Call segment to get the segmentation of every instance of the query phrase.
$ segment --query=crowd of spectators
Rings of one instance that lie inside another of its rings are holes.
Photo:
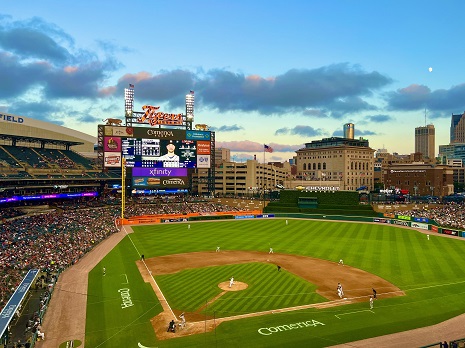
[[[121,199],[109,196],[99,198],[83,199],[75,201],[64,201],[56,202],[55,209],[45,213],[37,213],[21,216],[17,216],[21,210],[19,208],[2,210],[3,222],[0,226],[0,310],[3,308],[29,269],[38,269],[44,272],[53,273],[59,272],[72,265],[101,241],[117,230],[114,224],[115,217],[121,216]],[[128,200],[125,211],[125,217],[161,214],[211,213],[219,211],[236,211],[241,209],[201,200],[197,197],[171,196],[143,197]]]
[[[443,227],[455,228],[460,229],[465,229],[465,204],[461,203],[449,203],[451,204],[437,205],[429,205],[428,208],[411,210],[395,211],[394,213],[397,215],[403,215],[415,217],[425,217],[434,220],[438,224]]]

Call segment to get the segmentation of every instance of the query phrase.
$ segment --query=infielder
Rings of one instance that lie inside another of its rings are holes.
[[[273,248],[270,247],[269,250],[269,254],[270,254],[274,253]]]
[[[216,248],[216,252],[220,252],[220,246],[217,246]]]
[[[369,304],[370,302],[370,309],[373,309],[373,298],[370,294]]]

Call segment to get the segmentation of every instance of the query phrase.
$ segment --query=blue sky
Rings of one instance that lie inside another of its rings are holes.
[[[96,136],[98,123],[109,117],[123,118],[124,112],[124,89],[130,83],[135,85],[135,111],[142,111],[142,105],[159,105],[163,111],[171,113],[185,112],[184,99],[189,90],[195,90],[195,123],[207,123],[216,133],[217,145],[230,148],[235,160],[262,156],[264,142],[276,150],[267,156],[267,160],[284,160],[292,157],[304,143],[330,136],[341,136],[344,122],[355,123],[355,136],[367,138],[374,149],[382,148],[403,154],[414,152],[414,127],[425,125],[431,123],[436,126],[436,152],[439,144],[449,144],[450,115],[465,112],[465,27],[460,19],[465,7],[464,1],[342,1],[260,1],[182,1],[178,0],[152,1],[77,1],[23,0],[2,2],[0,13],[0,111],[57,123]]]

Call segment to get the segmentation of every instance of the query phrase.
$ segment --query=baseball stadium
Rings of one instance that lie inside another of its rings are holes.
[[[85,347],[90,348],[139,347],[395,347],[399,346],[440,347],[445,340],[457,348],[465,345],[465,317],[463,257],[465,253],[464,232],[450,223],[435,218],[425,210],[410,210],[399,205],[393,213],[380,212],[377,206],[361,202],[359,192],[281,189],[277,200],[271,201],[238,197],[224,198],[191,194],[192,173],[201,168],[209,171],[207,185],[214,191],[215,134],[205,129],[193,129],[188,106],[185,115],[160,113],[149,107],[144,114],[126,113],[125,126],[111,118],[99,126],[95,138],[76,131],[14,115],[3,115],[0,151],[1,258],[0,347]],[[166,148],[170,159],[167,163],[158,160]]]

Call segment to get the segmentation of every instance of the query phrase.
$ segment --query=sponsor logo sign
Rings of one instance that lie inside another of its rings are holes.
[[[107,167],[121,167],[121,154],[119,153],[105,152],[104,155],[104,166]]]
[[[190,130],[185,132],[186,136],[185,138],[188,140],[210,140],[211,136],[211,133],[208,131],[196,131]]]
[[[271,218],[276,216],[273,214],[259,214],[261,215],[257,215],[256,218]]]
[[[128,288],[122,288],[124,289],[119,289],[118,292],[120,293],[122,301],[121,308],[124,309],[133,306],[133,304],[129,291],[131,290]]]
[[[148,168],[134,167],[132,170],[132,175],[136,177],[168,177],[172,176],[177,177],[187,177],[187,168]]]
[[[112,132],[110,133],[112,134],[104,134],[106,135],[110,135],[124,137],[132,137],[134,132],[132,127],[111,127]]]
[[[210,168],[210,155],[197,155],[197,168]]]
[[[384,213],[383,216],[389,218],[395,218],[395,214],[389,213]]]
[[[167,187],[174,186],[174,187],[185,186],[187,182],[186,178],[173,177],[169,178],[166,178],[162,180],[162,184]]]
[[[253,215],[237,215],[236,214],[235,219],[241,219],[252,218],[256,217]]]
[[[439,232],[438,227],[434,225],[431,225],[431,230],[434,232]]]
[[[276,333],[292,330],[307,328],[309,327],[324,326],[325,324],[317,321],[315,320],[307,320],[309,321],[305,321],[289,324],[285,324],[277,326],[271,327],[267,327],[259,328],[258,331],[259,334],[267,336]]]
[[[442,233],[445,234],[449,235],[458,236],[458,231],[454,230],[446,229],[442,229]]]
[[[428,224],[421,223],[415,222],[411,222],[411,227],[416,228],[427,230],[428,230]]]
[[[417,222],[421,222],[428,223],[429,221],[429,219],[425,217],[414,217],[413,220]]]
[[[382,223],[386,223],[390,224],[391,222],[391,220],[389,219],[379,218],[375,218],[374,217],[373,222]]]
[[[396,224],[397,225],[409,227],[410,225],[410,223],[406,221],[393,220],[393,224]]]
[[[160,139],[168,139],[179,140],[186,139],[186,131],[177,129],[148,128],[140,127],[133,127],[134,134],[132,135],[136,138]]]
[[[210,142],[208,141],[197,141],[197,154],[200,155],[210,155],[211,148],[210,147]]]
[[[410,221],[413,219],[409,216],[397,215],[397,219],[409,221]]]
[[[107,152],[121,152],[121,138],[117,137],[104,137],[104,151]]]

